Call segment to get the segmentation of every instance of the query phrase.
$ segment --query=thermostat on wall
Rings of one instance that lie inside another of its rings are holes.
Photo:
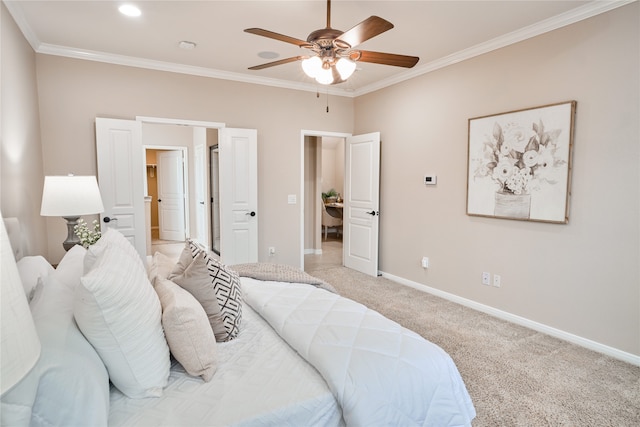
[[[424,184],[427,185],[435,185],[437,181],[437,176],[435,175],[425,175],[424,178]]]

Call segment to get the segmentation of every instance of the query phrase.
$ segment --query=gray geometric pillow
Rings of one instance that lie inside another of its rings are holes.
[[[191,253],[192,258],[197,257],[200,252],[204,254],[207,263],[207,267],[219,306],[227,336],[222,341],[228,341],[236,337],[239,331],[242,315],[242,295],[239,276],[236,272],[209,255],[205,249],[197,243],[188,238],[181,259],[184,263],[184,258],[188,258],[187,253]],[[171,277],[178,272],[174,268]],[[180,262],[177,263],[176,268],[180,269]],[[218,333],[215,337],[220,341]]]
[[[225,341],[228,341],[236,337],[239,332],[242,316],[242,295],[240,281],[238,274],[233,270],[212,257],[207,257],[207,268],[209,272],[221,313],[223,319],[223,323],[228,335]]]

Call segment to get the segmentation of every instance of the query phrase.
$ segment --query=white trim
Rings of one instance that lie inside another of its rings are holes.
[[[147,59],[116,54],[42,43],[33,48],[38,53],[113,64],[162,71],[198,76],[274,87],[306,91],[316,93],[318,89],[318,84],[312,83],[296,82],[247,74],[181,64]],[[348,96],[346,90],[335,87],[322,86],[323,92],[338,96]]]
[[[322,249],[314,249],[310,248],[312,249],[305,249],[304,251],[304,255],[322,255],[323,252]]]
[[[304,154],[305,148],[305,136],[328,137],[346,138],[353,135],[350,133],[323,131],[309,130],[301,130],[300,155],[300,196],[299,200],[300,228],[300,236],[299,247],[300,261],[299,265],[300,269],[304,270],[304,256],[305,252],[304,243],[304,229],[305,223],[304,200],[304,188],[305,178],[304,174],[305,170],[304,166],[305,164]]]
[[[323,92],[336,96],[357,97],[410,79],[512,44],[573,24],[637,1],[630,0],[600,1],[596,0],[584,5],[531,25],[428,63],[420,65],[402,73],[366,86],[356,91],[332,86],[322,86]],[[42,43],[37,37],[18,8],[11,2],[3,2],[16,23],[35,52],[39,53],[114,64],[214,78],[312,92],[318,92],[318,84],[296,82],[212,69],[100,52]]]
[[[525,318],[449,293],[403,278],[388,273],[382,272],[382,276],[397,283],[428,293],[490,315],[560,339],[606,355],[640,367],[640,356],[636,355],[599,343],[549,326],[529,319]]]
[[[155,117],[143,116],[136,116],[136,121],[140,121],[144,123],[163,124],[183,125],[188,126],[199,127],[214,128],[218,129],[225,128],[227,124],[219,122],[199,121],[180,119],[176,119]]]

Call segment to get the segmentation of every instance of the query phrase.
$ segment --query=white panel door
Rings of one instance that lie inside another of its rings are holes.
[[[196,229],[193,236],[198,242],[206,247],[210,247],[208,240],[207,212],[206,193],[206,181],[207,177],[206,170],[206,128],[194,128],[194,182],[195,204],[195,221]]]
[[[143,186],[145,175],[141,134],[141,123],[136,121],[100,118],[96,118],[96,144],[98,175],[98,180],[105,210],[101,215],[102,228],[106,226],[116,228],[133,244],[143,260],[146,260],[146,243],[144,199],[144,190]]]
[[[258,262],[257,173],[257,131],[253,129],[242,129],[222,128],[219,134],[219,146],[220,220],[221,237],[220,248],[222,263],[233,264]]]
[[[157,156],[158,206],[159,236],[161,240],[185,241],[185,197],[184,174],[184,167],[182,151],[158,151]]]
[[[343,222],[344,234],[344,240],[343,257],[345,266],[372,276],[378,276],[379,201],[380,143],[380,136],[379,132],[349,137],[346,141],[345,170],[345,196]]]

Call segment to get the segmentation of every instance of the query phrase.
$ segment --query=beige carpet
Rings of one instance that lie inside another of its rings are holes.
[[[374,278],[340,266],[341,242],[331,241],[323,246],[324,256],[305,255],[305,271],[332,284],[342,295],[364,304],[437,344],[450,354],[458,367],[474,403],[477,414],[472,426],[640,426],[640,368],[546,335],[493,317],[380,277]]]

